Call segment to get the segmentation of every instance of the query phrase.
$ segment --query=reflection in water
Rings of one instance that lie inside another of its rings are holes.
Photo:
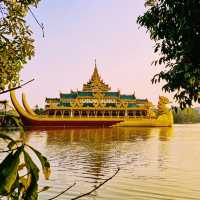
[[[93,128],[89,129],[81,128],[54,130],[47,130],[42,132],[38,131],[27,134],[27,142],[33,138],[37,141],[35,137],[36,135],[40,141],[40,144],[45,143],[47,147],[47,151],[55,169],[54,170],[63,170],[74,174],[73,178],[78,178],[78,182],[86,182],[97,186],[101,180],[107,177],[118,167],[119,167],[125,170],[129,170],[131,164],[135,169],[145,167],[148,163],[148,159],[145,158],[145,152],[149,147],[145,145],[146,141],[150,140],[156,132],[159,136],[160,140],[168,140],[171,134],[168,128],[159,128],[155,129],[149,128],[129,128],[116,127],[114,128]],[[42,142],[41,133],[46,136],[42,139],[46,140]]]
[[[133,128],[135,129],[129,128],[122,128],[118,127],[120,128],[97,128],[85,129],[87,128],[79,129],[81,128],[71,129],[51,130],[47,130],[46,132],[48,135],[47,142],[48,144],[52,144],[57,141],[58,137],[62,138],[63,145],[66,145],[66,142],[71,144],[75,142],[78,143],[82,144],[87,143],[91,145],[96,144],[97,146],[105,143],[119,141],[124,141],[131,140],[133,141],[138,139],[147,140],[150,136],[151,132],[151,128]],[[59,142],[59,145],[61,145],[61,142]]]
[[[100,178],[104,175],[106,167],[108,168],[107,164],[116,158],[121,156],[118,150],[123,143],[121,142],[131,141],[133,142],[137,140],[146,140],[150,137],[151,129],[147,128],[140,129],[136,128],[137,129],[111,128],[102,128],[104,129],[96,128],[98,129],[92,128],[94,129],[69,129],[57,131],[56,130],[52,131],[47,131],[47,144],[50,145],[59,145],[57,146],[75,144],[77,148],[79,145],[81,150],[83,148],[87,155],[84,159],[84,163],[88,163],[84,170],[84,174],[88,174],[93,176],[93,182],[97,183]],[[59,137],[62,138],[59,142],[55,139]],[[117,168],[119,163],[115,163],[116,166],[113,167]],[[117,146],[116,143],[120,143]],[[81,162],[77,164],[82,164]]]
[[[200,154],[200,137],[199,130],[200,126],[192,126],[188,127],[176,126],[173,128],[135,128],[128,127],[102,128],[79,128],[55,130],[46,130],[28,131],[25,136],[25,140],[44,153],[48,157],[51,162],[53,174],[48,184],[52,188],[47,192],[40,194],[40,199],[48,199],[63,190],[75,181],[77,185],[66,193],[62,195],[59,199],[70,199],[81,193],[88,191],[113,174],[117,167],[121,169],[118,175],[99,190],[85,199],[131,199],[138,200],[171,199],[182,200],[187,199],[200,200],[200,191],[198,187],[200,183],[200,172],[199,174],[200,163],[198,158]],[[46,182],[41,181],[41,185],[46,185]]]
[[[44,132],[46,135],[45,141],[47,146],[50,146],[56,150],[60,149],[64,149],[70,145],[75,146],[79,151],[74,154],[72,160],[69,162],[77,165],[88,164],[83,166],[84,170],[84,174],[88,174],[93,176],[91,181],[97,183],[101,176],[104,176],[105,171],[108,168],[107,163],[111,162],[117,158],[122,156],[118,150],[123,144],[123,142],[131,141],[132,142],[142,140],[140,141],[144,141],[151,137],[151,128],[102,128],[93,128],[89,129],[83,128],[77,128],[73,129],[48,130]],[[64,156],[62,150],[61,153],[56,154],[51,160],[55,160],[59,159],[59,154],[65,159],[67,159],[68,155]],[[40,131],[38,132],[32,132],[29,134],[27,134],[26,143],[31,137],[31,135],[41,135]],[[79,154],[84,151],[84,160],[80,159]],[[115,163],[117,169],[119,163]],[[41,145],[41,138],[39,138],[40,142]],[[77,161],[81,161],[78,163]]]
[[[173,135],[173,128],[171,127],[163,127],[159,129],[159,137],[160,141],[166,141],[170,139]]]

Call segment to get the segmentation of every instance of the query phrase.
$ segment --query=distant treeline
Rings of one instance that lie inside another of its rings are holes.
[[[175,123],[200,123],[200,112],[199,112],[196,110],[192,108],[188,108],[183,110],[179,109],[177,111],[173,110],[174,122]]]

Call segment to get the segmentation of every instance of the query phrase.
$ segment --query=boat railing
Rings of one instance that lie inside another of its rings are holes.
[[[75,118],[86,118],[86,119],[90,118],[94,118],[101,119],[99,118],[109,119],[113,118],[120,119],[124,119],[128,120],[139,119],[137,120],[144,119],[150,119],[150,117],[148,116],[73,116],[57,115],[37,115],[37,117],[42,118],[50,118],[54,119],[52,118],[56,119],[61,118],[65,119],[70,118],[68,119]]]

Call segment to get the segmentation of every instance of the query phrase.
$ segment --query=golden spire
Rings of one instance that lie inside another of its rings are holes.
[[[95,81],[97,84],[97,82],[101,82],[101,80],[100,76],[98,72],[96,61],[96,58],[95,60],[95,65],[93,73],[91,79],[91,81]]]
[[[83,91],[92,92],[106,92],[110,90],[110,87],[102,81],[100,76],[98,72],[96,61],[96,58],[95,60],[95,64],[93,73],[91,77],[91,78],[88,83],[83,85]]]

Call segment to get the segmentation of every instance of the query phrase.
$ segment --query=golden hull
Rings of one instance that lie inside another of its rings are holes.
[[[25,95],[22,96],[22,100],[24,108],[21,106],[16,98],[15,93],[16,92],[12,91],[10,93],[11,100],[16,110],[19,114],[25,126],[34,127],[89,127],[103,127],[107,126],[134,127],[163,127],[172,126],[173,122],[173,118],[172,113],[160,115],[158,118],[141,118],[143,117],[138,118],[116,117],[56,117],[42,116],[42,117],[34,113],[26,101]]]

